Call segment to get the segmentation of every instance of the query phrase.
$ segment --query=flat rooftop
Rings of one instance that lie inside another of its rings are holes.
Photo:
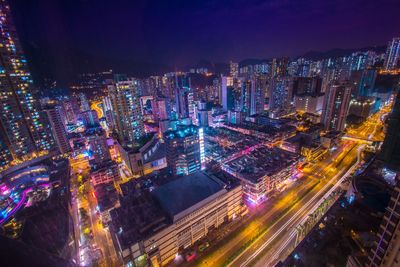
[[[150,184],[150,178],[142,179],[132,180],[122,185],[123,196],[120,200],[120,207],[110,211],[112,222],[112,231],[116,233],[122,247],[126,248],[136,242],[154,234],[170,225],[175,221],[189,214],[224,193],[239,184],[229,180],[230,176],[224,176],[197,172],[159,185],[155,182]]]
[[[192,174],[167,183],[157,188],[153,191],[151,193],[158,201],[163,209],[169,216],[174,217],[184,211],[224,189],[223,183],[201,172],[197,172]]]
[[[199,127],[198,127],[194,125],[178,125],[177,128],[177,130],[173,130],[165,132],[164,135],[166,139],[184,138],[188,136],[198,135]]]
[[[240,178],[248,180],[251,182],[255,183],[259,182],[260,179],[266,175],[271,176],[285,168],[289,166],[298,160],[299,156],[297,154],[293,153],[277,148],[260,147],[249,153],[233,160],[223,165],[229,169],[232,174]]]

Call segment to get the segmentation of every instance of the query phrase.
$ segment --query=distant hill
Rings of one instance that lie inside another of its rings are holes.
[[[319,60],[329,58],[333,58],[345,56],[358,51],[364,52],[370,50],[374,51],[378,53],[384,53],[386,49],[386,46],[376,46],[372,47],[359,48],[349,49],[343,49],[337,48],[322,52],[320,51],[310,51],[306,53],[299,57],[302,57],[313,60]]]

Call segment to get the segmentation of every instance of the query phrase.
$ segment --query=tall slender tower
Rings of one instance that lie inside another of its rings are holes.
[[[388,44],[386,52],[384,64],[384,68],[387,70],[392,70],[399,66],[400,60],[400,39],[398,36],[397,38],[393,38]]]
[[[109,96],[110,97],[115,125],[115,129],[117,132],[120,140],[123,145],[132,145],[143,136],[144,132],[143,116],[141,112],[139,97],[139,92],[137,80],[131,79],[123,81],[119,81],[112,85],[108,85]]]
[[[344,130],[347,115],[351,96],[351,85],[347,83],[339,83],[332,85],[326,94],[325,99],[322,118],[324,125],[327,130],[335,130],[340,131]]]
[[[38,103],[34,98],[32,90],[32,80],[28,68],[26,60],[21,47],[11,15],[10,7],[5,0],[0,0],[0,111],[0,143],[2,147],[7,149],[1,151],[0,160],[0,167],[4,167],[13,160],[25,160],[31,157],[42,153],[51,149],[54,143],[50,130],[43,121],[43,116],[38,109]]]

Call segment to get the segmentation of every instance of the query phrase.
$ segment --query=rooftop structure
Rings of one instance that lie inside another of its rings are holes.
[[[296,127],[288,124],[279,125],[263,125],[250,122],[244,122],[239,125],[235,125],[231,124],[225,125],[223,126],[232,130],[262,138],[268,141],[273,142],[279,140],[277,139],[286,138],[294,134],[296,130]]]
[[[195,208],[204,204],[203,201],[209,201],[213,198],[217,197],[221,194],[225,193],[226,191],[223,187],[223,185],[220,181],[213,179],[201,172],[197,172],[195,173],[178,179],[159,187],[152,192],[152,194],[158,201],[165,212],[175,221],[191,212]]]
[[[241,157],[235,159],[225,164],[225,167],[236,174],[235,176],[254,182],[256,182],[261,179],[265,176],[271,176],[283,169],[289,166],[298,160],[298,155],[283,150],[278,148],[273,148],[261,147],[256,149],[250,153]]]
[[[234,159],[222,165],[222,169],[239,179],[242,184],[244,197],[252,203],[258,204],[264,201],[275,191],[282,191],[286,188],[288,181],[296,179],[297,171],[295,167],[297,164],[299,156],[290,152],[275,148],[259,147],[249,153]]]

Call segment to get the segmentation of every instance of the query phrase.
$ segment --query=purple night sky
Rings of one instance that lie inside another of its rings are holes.
[[[335,48],[358,48],[377,45],[385,45],[392,37],[400,35],[399,20],[400,2],[395,0],[346,0],[324,1],[308,0],[302,1],[278,0],[188,1],[74,0],[21,0],[13,2],[12,6],[19,34],[28,56],[34,66],[41,66],[42,71],[57,70],[67,75],[83,65],[94,65],[99,68],[106,66],[124,65],[127,61],[134,62],[142,68],[151,68],[155,65],[174,67],[178,67],[194,64],[201,60],[220,62],[250,58],[264,58],[284,56],[297,56],[309,51],[323,51]]]

